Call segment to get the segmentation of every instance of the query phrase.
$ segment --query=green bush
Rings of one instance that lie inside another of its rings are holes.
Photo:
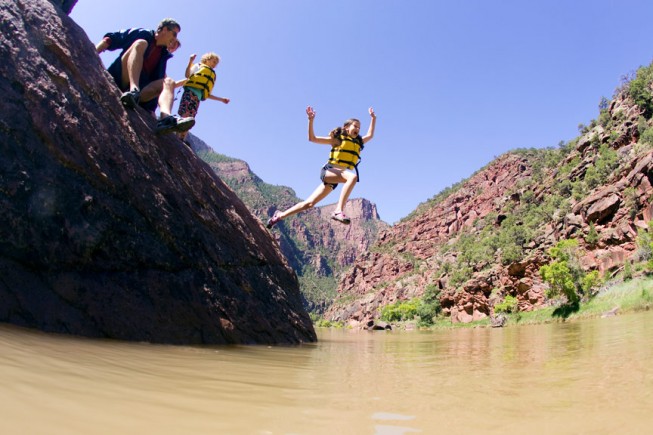
[[[518,299],[510,295],[507,295],[502,302],[495,305],[494,308],[495,313],[512,313],[517,311],[518,305]]]
[[[637,190],[633,187],[629,187],[624,189],[622,195],[624,200],[625,206],[631,219],[634,219],[639,211],[638,196]]]
[[[430,285],[426,287],[425,292],[422,298],[415,298],[405,301],[398,301],[393,304],[384,306],[381,310],[380,319],[387,322],[396,322],[409,321],[418,318],[420,325],[432,325],[435,317],[441,312],[441,308],[439,300],[439,295],[440,291],[436,285]]]
[[[587,168],[585,173],[584,180],[588,189],[593,189],[599,185],[600,181],[598,171],[595,166],[591,166]]]
[[[632,80],[630,82],[628,86],[628,93],[633,100],[642,110],[644,115],[647,119],[650,118],[653,113],[653,97],[650,86],[653,79],[653,70],[650,65],[647,67],[641,67],[637,70],[636,77]]]
[[[549,249],[549,255],[554,259],[551,263],[540,268],[540,274],[543,280],[550,285],[546,293],[548,298],[555,298],[561,296],[565,297],[568,303],[572,305],[578,303],[584,295],[586,298],[593,297],[592,290],[601,284],[601,280],[598,271],[592,271],[586,274],[582,270],[580,264],[580,257],[582,254],[578,248],[578,242],[576,239],[560,240],[555,246]]]
[[[585,237],[585,241],[588,245],[589,246],[593,248],[597,245],[599,240],[599,236],[593,223],[594,222],[590,222],[589,229],[587,236]]]
[[[645,129],[641,135],[639,141],[640,142],[649,145],[653,145],[653,127],[648,127],[650,128]]]
[[[560,178],[564,178],[567,175],[571,173],[573,169],[574,169],[579,165],[581,160],[579,156],[574,156],[573,158],[559,169],[558,175]]]
[[[419,299],[415,298],[407,301],[398,301],[393,304],[384,306],[381,310],[381,320],[388,322],[394,322],[412,320],[415,318],[418,312],[419,303]]]
[[[466,265],[457,265],[452,271],[450,278],[450,284],[455,287],[465,282],[470,279],[473,273],[473,269]]]
[[[639,229],[638,234],[636,240],[637,249],[636,254],[636,258],[640,261],[650,261],[653,257],[653,239],[651,236],[651,228],[653,221],[648,223],[648,231],[644,229]]]
[[[605,97],[601,97],[599,104],[599,115],[598,124],[602,126],[607,129],[610,128],[611,122],[611,115],[609,111],[610,104],[610,100]]]
[[[582,200],[580,199],[584,198],[587,193],[587,188],[585,184],[586,183],[579,182],[575,182],[577,183],[573,183],[572,192],[572,198],[577,201]]]
[[[645,272],[649,275],[653,273],[653,259],[646,261],[646,263]]]
[[[583,294],[589,297],[593,297],[592,290],[593,290],[599,287],[602,281],[600,275],[598,271],[594,270],[586,274],[582,277],[581,287]]]
[[[648,127],[648,123],[646,119],[642,116],[639,116],[637,122],[637,130],[640,137],[641,137]]]
[[[571,181],[568,179],[564,179],[557,185],[558,193],[564,197],[568,197],[571,195],[573,186]]]
[[[418,307],[417,314],[420,319],[420,324],[425,326],[433,324],[434,320],[441,312],[441,307],[439,298],[440,294],[440,290],[437,286],[432,284],[427,286],[424,294]]]
[[[518,262],[522,260],[524,256],[523,248],[519,246],[513,244],[504,247],[501,252],[501,262],[503,265],[507,265]]]
[[[549,284],[549,288],[546,293],[546,296],[551,299],[562,295],[566,297],[567,301],[571,304],[578,302],[579,297],[576,291],[576,287],[573,276],[569,267],[563,261],[555,261],[547,265],[545,265],[540,268],[540,273],[543,280]]]
[[[648,221],[648,229],[639,229],[636,241],[637,249],[635,257],[635,260],[643,263],[643,268],[646,273],[649,274],[653,273],[653,221]]]
[[[606,144],[602,144],[599,148],[599,157],[595,164],[599,177],[600,182],[603,184],[608,181],[609,178],[619,166],[619,158],[617,152]]]
[[[633,276],[633,270],[632,264],[630,260],[626,260],[624,264],[623,277],[624,281],[632,280]]]
[[[313,320],[315,327],[328,328],[343,328],[344,324],[341,322],[334,321],[318,318],[320,319]]]

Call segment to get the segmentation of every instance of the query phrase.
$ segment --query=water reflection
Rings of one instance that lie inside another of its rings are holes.
[[[293,347],[179,347],[92,340],[50,335],[0,325],[0,433],[163,433],[312,434],[504,433],[509,432],[615,433],[643,431],[653,423],[650,411],[653,407],[653,345],[653,312],[571,323],[491,329],[466,329],[430,332],[358,332],[342,330],[319,330],[319,343]]]

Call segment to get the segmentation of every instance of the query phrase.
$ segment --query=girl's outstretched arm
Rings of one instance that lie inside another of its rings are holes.
[[[230,99],[228,98],[221,97],[210,95],[206,98],[213,100],[219,101],[225,104],[228,104],[230,101]]]
[[[321,144],[335,145],[337,142],[337,138],[325,137],[321,137],[315,136],[314,131],[313,123],[316,113],[312,107],[308,105],[306,111],[308,118],[308,138],[310,142]]]
[[[372,139],[374,135],[375,125],[376,119],[376,115],[374,112],[373,108],[369,107],[369,113],[371,118],[370,123],[367,134],[362,138],[363,142],[364,143],[365,143]]]
[[[193,63],[196,57],[196,54],[192,54],[189,58],[189,59],[185,72],[185,77],[188,78],[190,77],[190,74]]]

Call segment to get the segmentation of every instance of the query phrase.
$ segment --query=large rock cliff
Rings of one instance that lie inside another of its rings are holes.
[[[315,340],[315,332],[302,305],[296,276],[263,226],[210,167],[172,136],[157,137],[151,132],[156,120],[143,110],[126,111],[119,103],[119,92],[104,69],[84,31],[56,6],[60,3],[41,0],[0,0],[1,31],[0,36],[0,114],[0,320],[43,330],[99,337],[167,343],[295,343]]]

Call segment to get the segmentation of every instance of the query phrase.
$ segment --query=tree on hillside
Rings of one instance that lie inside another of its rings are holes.
[[[564,296],[570,305],[578,304],[583,297],[588,298],[592,296],[591,290],[600,284],[600,280],[598,271],[594,271],[586,273],[581,269],[580,260],[581,253],[576,239],[560,240],[555,246],[549,249],[549,254],[554,261],[540,268],[540,274],[544,281],[548,283],[550,287],[547,292],[547,297],[551,299]]]

